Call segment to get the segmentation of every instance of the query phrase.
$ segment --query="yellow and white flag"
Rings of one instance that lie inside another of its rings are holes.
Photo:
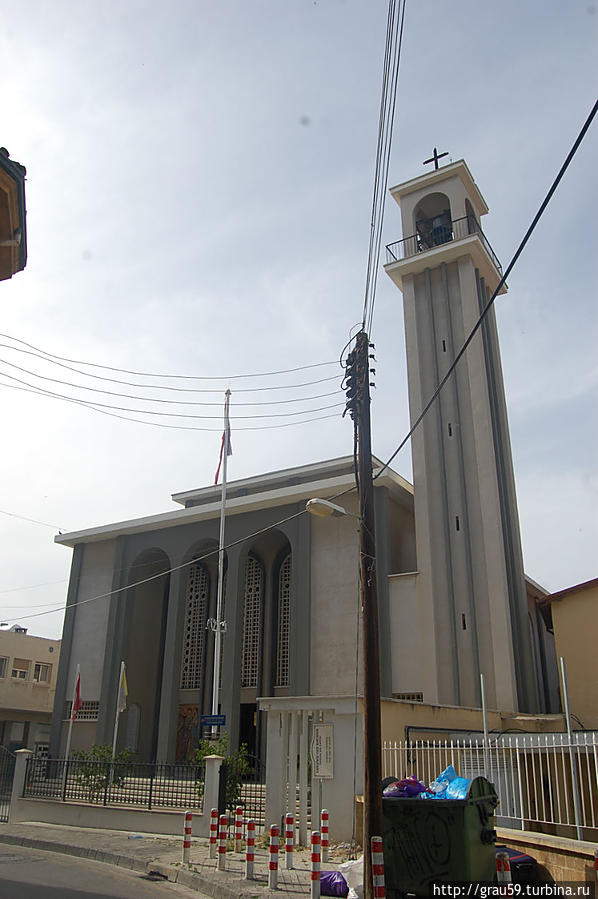
[[[127,709],[127,703],[128,689],[127,684],[125,663],[121,661],[121,668],[119,688],[118,697],[117,708],[118,714]]]

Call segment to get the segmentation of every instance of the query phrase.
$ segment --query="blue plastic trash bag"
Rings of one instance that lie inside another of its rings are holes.
[[[422,798],[441,799],[465,799],[472,780],[457,776],[454,767],[450,765],[431,783],[426,793],[422,794]]]
[[[342,873],[338,871],[320,872],[320,894],[324,896],[339,897],[343,897],[347,896],[349,889],[348,885]]]

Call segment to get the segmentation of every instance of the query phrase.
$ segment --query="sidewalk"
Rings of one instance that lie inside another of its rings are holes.
[[[250,881],[244,878],[244,854],[226,852],[226,871],[218,871],[216,859],[210,859],[208,839],[194,837],[191,843],[190,866],[182,865],[182,838],[95,829],[84,829],[31,822],[16,825],[0,824],[0,843],[63,853],[123,867],[142,873],[155,873],[216,899],[247,899],[273,893],[268,888],[268,849],[255,847],[255,879]],[[310,896],[310,853],[308,849],[295,849],[293,856],[294,870],[286,870],[283,844],[280,851],[277,893],[291,897]],[[347,846],[330,848],[329,862],[322,862],[321,870],[337,870],[339,864],[347,858]]]

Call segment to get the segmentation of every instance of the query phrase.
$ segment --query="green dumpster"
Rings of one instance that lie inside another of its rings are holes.
[[[495,848],[494,811],[499,801],[493,785],[484,777],[473,778],[465,800],[433,799],[383,798],[383,830],[385,881],[388,892],[411,893],[430,896],[432,884],[485,881],[492,882],[495,876]]]

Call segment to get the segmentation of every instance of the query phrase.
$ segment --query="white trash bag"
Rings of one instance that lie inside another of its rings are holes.
[[[364,862],[363,855],[355,860],[351,860],[344,863],[340,864],[338,869],[343,875],[349,888],[347,899],[363,899],[364,893],[364,873],[363,868]]]

